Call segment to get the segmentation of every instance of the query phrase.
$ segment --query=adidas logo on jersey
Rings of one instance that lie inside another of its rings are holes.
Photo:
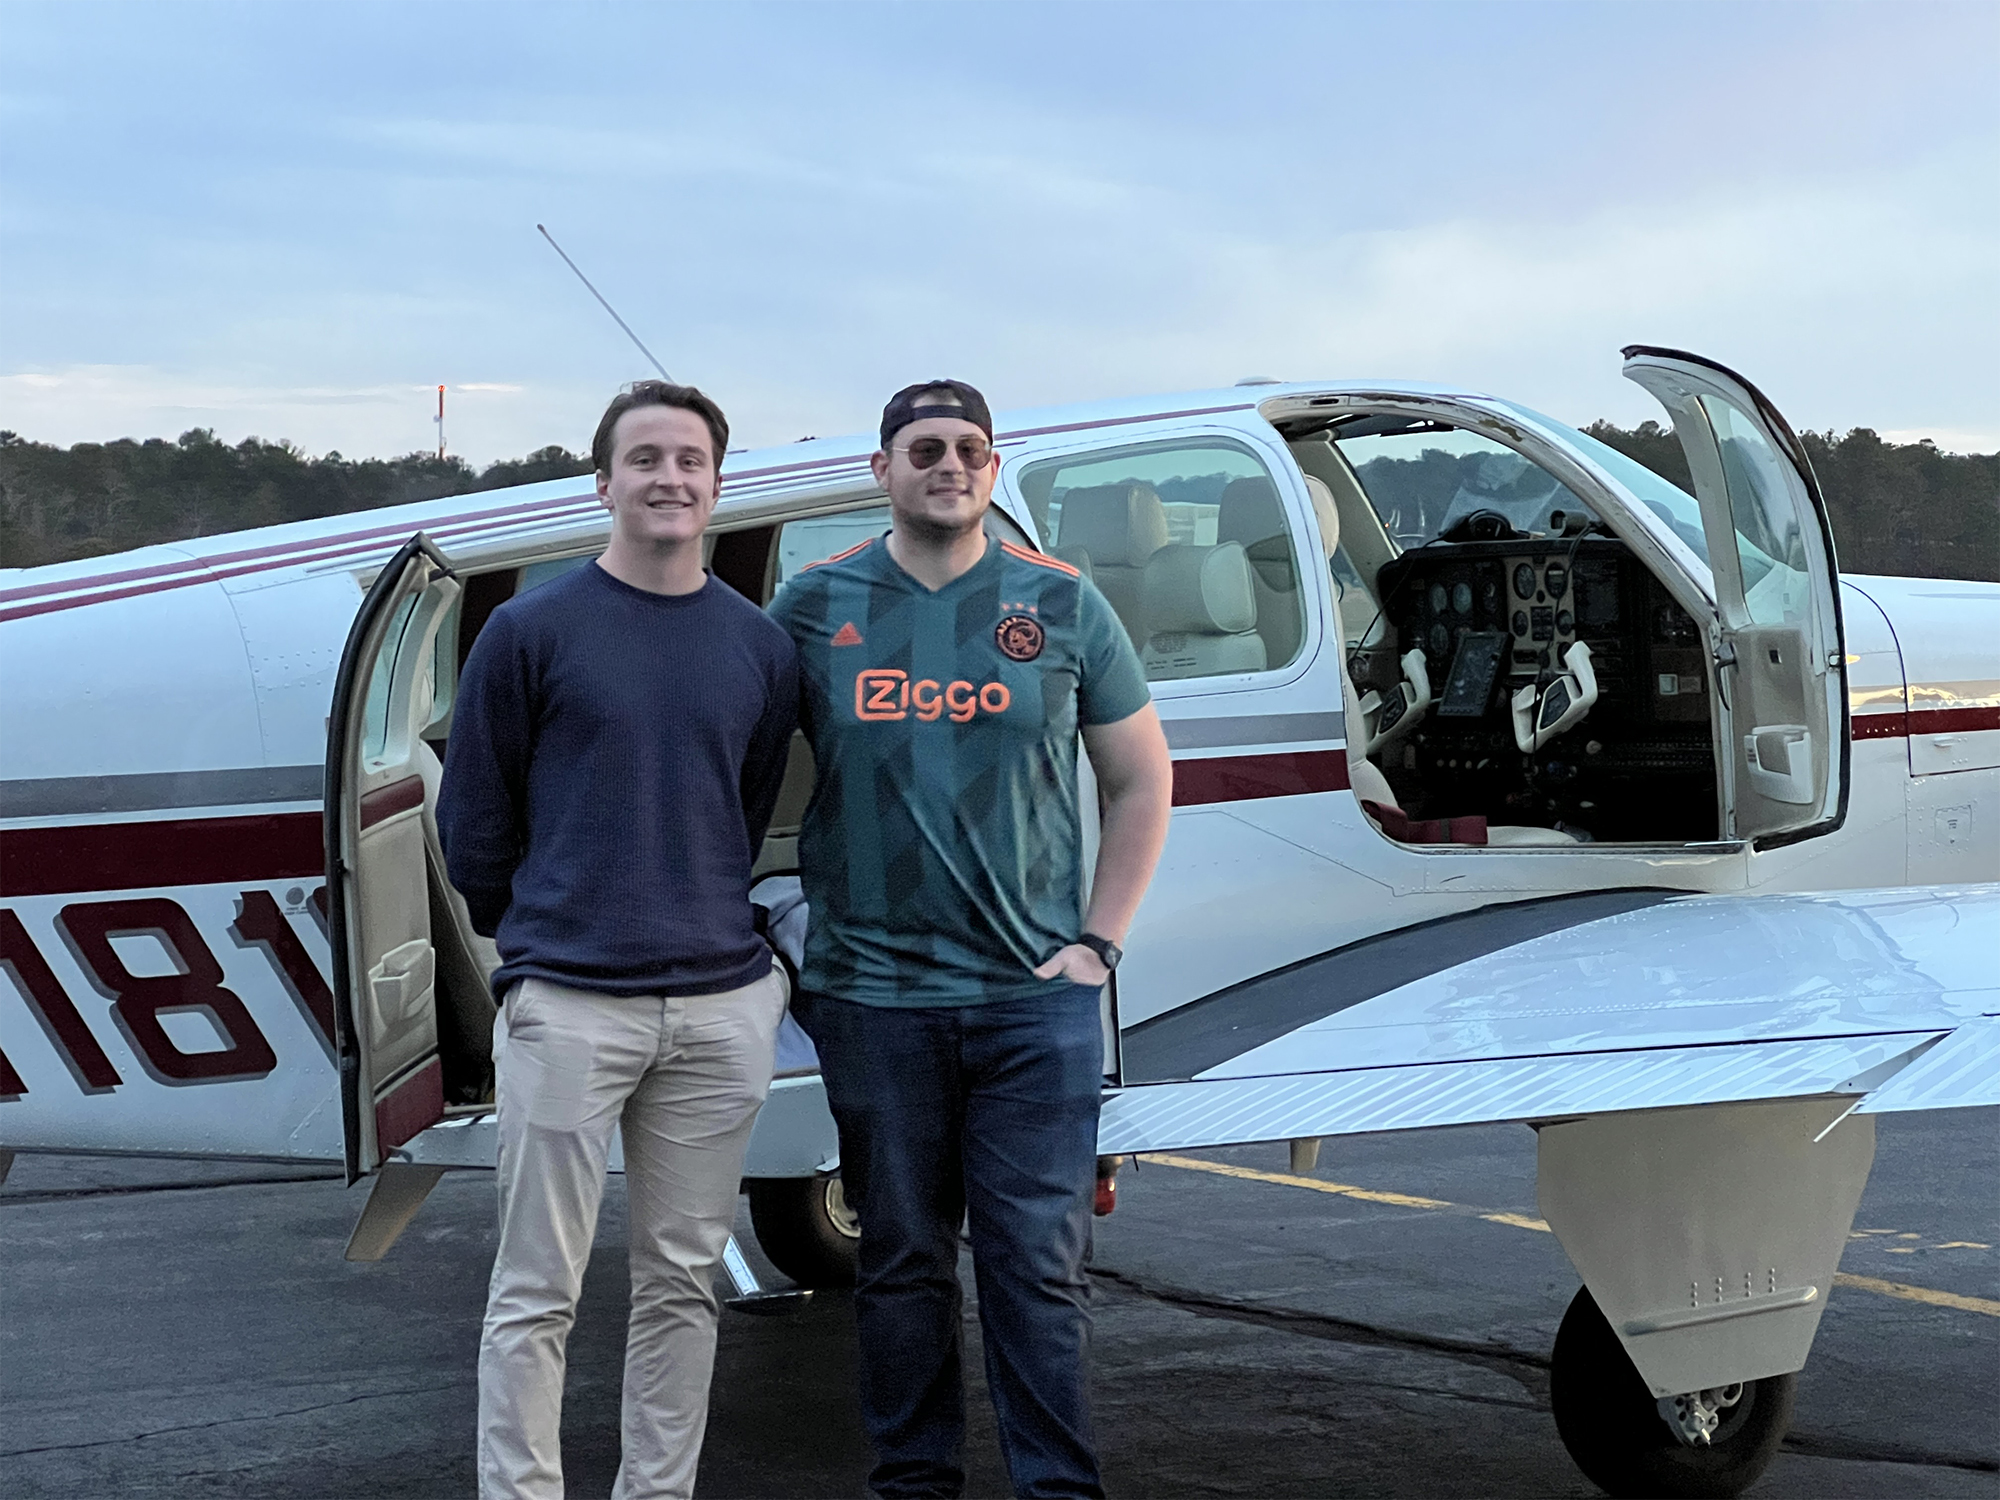
[[[843,647],[863,645],[863,637],[851,621],[844,624],[833,636],[830,641],[831,647]]]

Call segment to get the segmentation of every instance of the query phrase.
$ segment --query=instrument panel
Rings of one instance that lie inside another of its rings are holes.
[[[1617,628],[1623,614],[1617,561],[1607,553],[1625,554],[1623,543],[1590,537],[1536,545],[1522,541],[1434,545],[1405,555],[1384,568],[1381,585],[1401,647],[1422,646],[1434,682],[1446,681],[1464,638],[1499,633],[1505,643],[1494,680],[1527,678],[1556,665],[1562,648],[1580,638],[1580,628],[1593,633]],[[1488,704],[1458,704],[1459,717],[1484,714]],[[1479,655],[1489,650],[1482,640]]]
[[[1501,822],[1564,822],[1602,838],[1711,838],[1716,815],[1705,633],[1618,538],[1589,536],[1432,544],[1410,551],[1382,568],[1377,587],[1394,634],[1393,649],[1362,654],[1355,680],[1395,671],[1393,654],[1421,647],[1434,694],[1428,716],[1383,764],[1407,811],[1421,806],[1425,817],[1481,812]],[[1508,704],[1522,685],[1552,681],[1569,646],[1588,642],[1600,695],[1585,719],[1529,757],[1514,744]]]

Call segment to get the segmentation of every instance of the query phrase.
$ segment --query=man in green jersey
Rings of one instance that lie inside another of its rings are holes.
[[[1171,761],[1135,650],[1109,603],[1076,568],[983,531],[999,466],[985,399],[963,382],[935,381],[903,390],[885,408],[873,472],[891,500],[890,532],[800,572],[770,607],[799,645],[805,715],[819,776],[799,844],[811,914],[798,1010],[817,1044],[841,1143],[845,1191],[861,1222],[857,1292],[863,1414],[878,1460],[869,1483],[882,1496],[958,1495],[964,1485],[958,1228],[969,1217],[987,1366],[1003,1451],[1017,1495],[1101,1496],[1088,1408],[1088,1243],[1103,1062],[1098,1000],[1163,846],[1171,802]],[[1088,911],[1082,908],[1076,744],[1080,733],[1098,783],[1102,828]]]

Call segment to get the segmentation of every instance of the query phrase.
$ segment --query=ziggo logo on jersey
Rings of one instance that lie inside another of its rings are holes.
[[[947,714],[953,723],[966,723],[982,712],[993,716],[1005,712],[1011,703],[1011,692],[1005,684],[995,681],[978,686],[961,679],[945,684],[926,678],[913,681],[900,669],[864,669],[856,675],[854,702],[856,719],[866,722],[901,721],[912,715],[920,721],[932,722]]]

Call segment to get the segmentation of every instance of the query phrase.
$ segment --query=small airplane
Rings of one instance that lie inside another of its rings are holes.
[[[1872,1157],[1875,1113],[2000,1103],[2000,837],[2000,585],[1839,574],[1824,502],[1793,430],[1749,381],[1698,355],[1635,345],[1623,369],[1663,404],[1688,458],[1692,495],[1579,431],[1507,401],[1436,386],[1381,382],[1269,383],[1012,415],[989,530],[1094,579],[1139,647],[1175,758],[1173,831],[1106,1003],[1105,1156],[1285,1139],[1304,1170],[1325,1136],[1514,1120],[1537,1129],[1540,1205],[1583,1280],[1554,1347],[1553,1403],[1562,1438],[1587,1475],[1614,1493],[1737,1493],[1775,1454]],[[0,1148],[333,1161],[376,1181],[348,1254],[382,1255],[446,1168],[492,1166],[490,947],[443,876],[432,814],[460,664],[495,607],[601,551],[609,522],[587,481],[565,480],[176,544],[0,577]],[[859,436],[730,456],[707,550],[713,576],[760,602],[801,567],[887,527]],[[745,1168],[755,1234],[774,1264],[808,1288],[851,1278],[854,1227],[810,1042],[791,1027]],[[795,960],[806,917],[791,870],[813,770],[801,739],[757,873],[774,947]],[[976,684],[914,684],[857,650],[857,713],[977,711]]]

